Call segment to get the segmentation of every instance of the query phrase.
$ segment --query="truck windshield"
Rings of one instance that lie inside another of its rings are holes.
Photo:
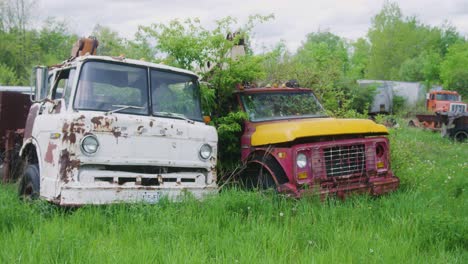
[[[78,84],[74,106],[77,109],[103,111],[112,111],[117,109],[124,105],[129,107],[119,110],[119,113],[142,114],[148,114],[148,100],[147,69],[140,67],[123,65],[103,62],[92,61],[84,64]]]
[[[153,108],[153,115],[167,117],[174,117],[182,119],[188,119],[202,121],[198,83],[196,77],[192,76],[157,70],[151,70],[151,89]]]
[[[457,101],[459,100],[459,96],[454,94],[436,94],[436,100],[447,101]]]
[[[325,111],[312,92],[269,92],[265,93],[244,94],[241,97],[242,102],[251,122],[259,121],[274,120],[299,118],[316,117],[322,117],[326,116]]]
[[[149,115],[149,109],[152,108],[153,115],[163,117],[201,121],[203,120],[201,113],[199,89],[197,77],[188,74],[152,69],[148,71],[147,67],[132,65],[127,65],[98,61],[89,61],[83,65],[79,79],[74,104],[74,109],[86,110],[103,111],[109,113],[115,113],[113,112],[132,114]],[[150,73],[151,88],[148,87],[148,73]],[[149,95],[151,90],[152,106],[149,105]]]

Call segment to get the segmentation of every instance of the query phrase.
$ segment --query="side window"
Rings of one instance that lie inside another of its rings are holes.
[[[65,86],[65,90],[63,94],[63,98],[65,101],[66,105],[68,105],[71,93],[73,82],[74,84],[75,74],[76,70],[75,69],[71,69],[69,73],[69,77],[67,81]]]
[[[66,69],[68,70],[64,70],[57,73],[55,78],[53,82],[54,86],[52,89],[51,95],[51,99],[55,100],[56,99],[64,99],[67,105],[68,105],[75,74],[75,69]]]

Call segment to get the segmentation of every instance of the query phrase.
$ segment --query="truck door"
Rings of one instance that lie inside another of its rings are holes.
[[[48,198],[56,197],[59,193],[59,159],[61,151],[64,147],[61,138],[62,129],[66,114],[69,107],[69,101],[75,77],[75,69],[72,68],[59,71],[49,77],[49,81],[50,85],[47,99],[42,102],[34,126],[33,133],[39,145],[39,150],[41,158],[40,163],[40,171],[41,179],[40,190],[41,196]]]

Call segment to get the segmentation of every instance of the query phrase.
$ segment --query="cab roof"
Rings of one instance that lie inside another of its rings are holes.
[[[120,63],[131,64],[135,65],[148,67],[170,71],[180,73],[186,74],[198,77],[198,75],[191,71],[162,64],[160,64],[139,60],[131,59],[123,57],[104,56],[86,55],[75,58],[71,60],[67,60],[60,64],[51,66],[50,69],[64,68],[65,67],[71,66],[79,62],[84,62],[90,60],[94,60],[114,62]]]

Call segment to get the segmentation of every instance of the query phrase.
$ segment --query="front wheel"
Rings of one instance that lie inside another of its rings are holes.
[[[276,184],[274,180],[272,175],[268,169],[260,164],[253,162],[242,172],[241,177],[241,182],[244,188],[248,190],[252,190],[256,189],[259,190],[276,189]]]
[[[467,142],[468,136],[468,132],[465,130],[459,130],[454,133],[454,137],[455,141],[465,143],[463,142]]]
[[[25,169],[19,184],[19,197],[23,200],[34,200],[38,198],[39,198],[40,188],[40,179],[39,168],[37,164],[29,164]]]

